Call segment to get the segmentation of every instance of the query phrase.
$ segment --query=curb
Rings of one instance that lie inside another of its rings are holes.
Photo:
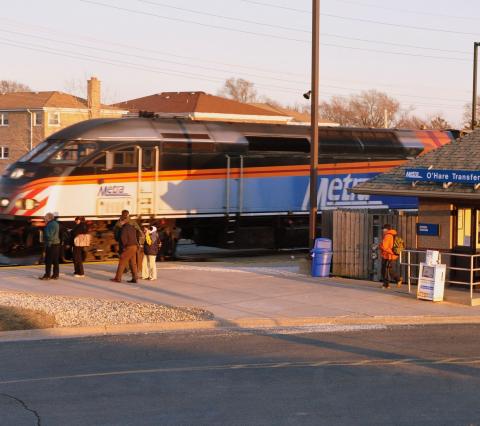
[[[239,331],[258,330],[274,328],[325,326],[381,325],[388,326],[429,325],[480,324],[480,316],[401,316],[395,317],[377,316],[375,317],[312,317],[290,318],[248,318],[237,320],[221,320],[186,322],[171,322],[140,324],[109,325],[86,327],[73,327],[10,331],[0,332],[0,343],[7,342],[32,341],[81,338],[86,337],[123,335],[134,334],[164,333],[180,331],[233,330]]]

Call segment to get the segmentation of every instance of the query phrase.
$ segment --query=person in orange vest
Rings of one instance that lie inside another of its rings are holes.
[[[402,279],[394,269],[398,256],[393,251],[393,247],[396,234],[397,236],[397,231],[393,229],[388,223],[383,226],[383,239],[379,247],[381,252],[382,260],[382,267],[381,271],[383,284],[381,288],[386,289],[390,287],[389,283],[392,281],[397,283],[397,287],[402,287]]]

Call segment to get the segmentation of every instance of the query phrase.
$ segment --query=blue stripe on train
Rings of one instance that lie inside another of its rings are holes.
[[[289,211],[309,211],[309,176],[283,176],[281,177],[251,178],[244,178],[242,183],[237,179],[231,179],[228,186],[226,180],[205,180],[183,181],[169,184],[167,192],[160,199],[172,210],[186,210],[193,213],[223,213],[228,206],[230,212],[238,211],[241,203],[242,213]],[[394,197],[358,195],[347,192],[355,185],[370,179],[379,173],[362,174],[318,175],[318,209],[347,208],[372,208],[415,209],[419,205],[416,197]],[[227,192],[229,195],[227,203]]]

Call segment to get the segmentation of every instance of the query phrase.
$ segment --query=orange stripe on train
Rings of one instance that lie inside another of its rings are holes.
[[[40,179],[23,186],[22,191],[33,190],[39,191],[53,184],[60,185],[97,184],[101,181],[105,183],[136,182],[138,178],[135,172],[124,173],[106,174],[82,176],[72,176]],[[343,174],[363,172],[365,173],[372,172],[385,171],[404,162],[403,160],[389,160],[391,161],[328,164],[318,166],[319,173],[324,174]],[[296,176],[308,175],[310,170],[308,165],[296,165],[292,166],[262,167],[243,168],[243,178],[269,177]],[[227,174],[227,168],[215,169],[168,171],[158,172],[158,181],[179,180],[196,180],[225,178]],[[155,181],[155,172],[147,172],[142,174],[142,181]],[[233,167],[230,171],[230,178],[239,178],[241,169]]]

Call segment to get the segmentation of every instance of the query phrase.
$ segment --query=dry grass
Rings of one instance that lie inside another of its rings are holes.
[[[47,328],[54,327],[56,324],[54,316],[41,311],[13,307],[0,305],[0,331],[21,330]]]

